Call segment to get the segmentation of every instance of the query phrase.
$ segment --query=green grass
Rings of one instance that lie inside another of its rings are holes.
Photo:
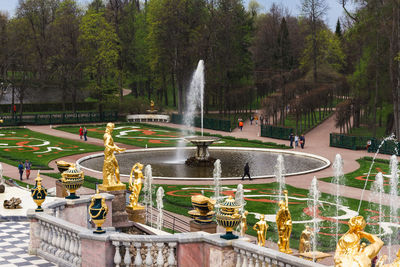
[[[365,157],[357,160],[360,165],[360,168],[353,172],[345,174],[343,184],[347,186],[359,188],[364,188],[365,180],[370,167],[372,163],[372,157]],[[381,159],[376,159],[374,165],[372,166],[371,173],[368,179],[366,190],[370,190],[371,186],[375,180],[375,177],[378,172],[383,172],[383,174],[390,174],[389,165],[389,161]],[[384,189],[387,194],[390,190],[389,182],[389,178],[384,178]],[[328,177],[330,178],[325,178],[319,179],[323,181],[333,183],[333,177]]]
[[[314,121],[314,124],[310,124],[310,126],[309,128],[307,123],[307,125],[304,125],[304,117],[303,120],[303,125],[301,126],[299,121],[298,125],[298,134],[300,134],[300,128],[302,133],[306,133],[320,124],[330,116],[334,113],[332,112],[327,112],[324,117],[321,110],[321,119],[319,119],[319,111],[314,111],[314,113],[316,117],[316,121]],[[295,130],[296,130],[296,120],[295,116],[291,115],[289,115],[285,120],[285,127],[292,128]]]
[[[173,128],[139,123],[133,124],[118,124],[113,132],[113,141],[139,147],[173,147],[177,145],[177,138],[181,137],[181,132]],[[229,136],[212,135],[221,138],[220,142],[213,144],[213,146],[253,147],[287,149],[291,147],[270,142],[264,142],[257,140],[250,140],[243,138],[237,138]],[[104,134],[105,124],[100,125],[91,125],[87,126],[88,132],[88,138],[95,138],[102,139]],[[57,129],[75,134],[79,134],[79,126],[63,126],[55,128]],[[204,135],[209,135],[211,134],[204,133]],[[139,127],[136,129],[131,127]]]
[[[259,194],[265,196],[255,197],[246,197],[246,204],[245,209],[249,211],[247,222],[249,226],[247,233],[256,237],[256,233],[252,228],[257,221],[253,213],[261,213],[273,215],[278,211],[278,207],[277,203],[271,203],[270,200],[276,200],[276,192],[278,192],[278,183],[272,183],[270,184],[257,184],[243,185],[244,189],[251,189],[251,193],[244,193],[255,195]],[[210,197],[214,194],[210,186],[183,185],[156,185],[156,188],[162,186],[165,192],[164,201],[164,209],[176,213],[183,215],[188,216],[187,212],[192,209],[191,200],[191,195],[198,194],[203,189],[206,196]],[[305,198],[310,191],[286,185],[289,192],[289,202],[296,202],[288,205],[294,222],[299,221],[312,220],[312,218],[303,212],[307,205]],[[334,251],[336,245],[334,236],[326,236],[335,234],[335,228],[336,224],[329,221],[324,221],[320,223],[320,232],[327,234],[327,235],[318,234],[318,250],[325,251]],[[305,227],[303,223],[294,223],[291,238],[291,248],[298,248],[300,236]],[[361,206],[360,214],[367,218],[372,215],[377,215],[368,210],[378,210],[378,205],[364,201]],[[275,222],[267,222],[269,226],[267,234],[267,239],[276,243],[279,239]],[[336,208],[325,203],[320,210],[322,216],[335,216],[336,212]],[[342,198],[342,204],[349,207],[352,210],[357,210],[359,204],[359,200],[347,198]],[[334,196],[322,193],[320,199],[331,203],[335,203]],[[347,224],[341,223],[339,226],[339,233],[344,234],[348,229]],[[224,190],[225,195],[233,194],[235,193],[231,190],[237,186],[227,186]],[[373,225],[369,225],[365,228],[367,232],[375,232],[376,230]],[[338,215],[342,215],[346,212],[340,211]],[[385,211],[388,211],[388,207],[383,207]],[[311,223],[306,224],[312,227]],[[290,198],[296,197],[300,199]]]
[[[373,135],[372,129],[371,129],[367,127],[361,127],[357,128],[352,128],[349,135],[354,136],[361,136],[372,137]],[[377,127],[376,132],[376,137],[379,138],[384,138],[388,135],[385,134],[386,128],[384,127]]]
[[[82,142],[65,139],[44,134],[32,131],[28,129],[20,128],[8,128],[4,129],[0,129],[0,161],[17,167],[20,161],[25,162],[26,158],[32,162],[32,169],[51,169],[47,164],[52,160],[71,155],[104,150],[103,147],[87,144]]]

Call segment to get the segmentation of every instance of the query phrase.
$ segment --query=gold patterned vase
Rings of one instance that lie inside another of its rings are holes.
[[[213,218],[213,215],[216,213],[213,211],[215,203],[217,202],[213,199],[208,198],[203,195],[196,195],[191,197],[192,206],[196,209],[188,212],[188,213],[197,223],[204,224],[211,223]]]
[[[231,197],[233,196],[229,196],[225,201],[224,203],[220,205],[220,209],[216,215],[216,220],[218,224],[226,229],[226,234],[220,236],[221,238],[229,240],[232,239],[236,239],[239,237],[232,233],[234,228],[236,228],[239,224],[241,220],[241,216],[238,212],[238,211],[241,206],[234,201],[236,200]]]
[[[91,217],[93,222],[95,223],[97,228],[96,229],[96,230],[92,232],[96,234],[101,234],[106,232],[101,227],[104,222],[105,222],[106,216],[108,212],[108,207],[105,202],[105,198],[99,194],[99,193],[98,189],[96,193],[91,199],[91,203],[89,207],[89,213]]]
[[[34,188],[31,189],[31,194],[32,198],[37,205],[38,207],[34,210],[37,212],[43,212],[43,208],[41,206],[43,202],[44,202],[47,195],[47,191],[43,186],[42,188],[41,182],[42,180],[40,176],[40,174],[38,171],[37,177],[35,180],[36,182]]]
[[[71,164],[71,166],[66,171],[61,174],[62,176],[61,181],[64,186],[70,193],[71,194],[65,198],[68,199],[76,199],[80,197],[76,195],[76,190],[78,190],[82,185],[84,181],[84,175],[83,171],[79,171],[75,168],[75,164]]]
[[[73,163],[70,163],[65,161],[59,160],[61,161],[55,161],[55,162],[60,173],[64,173],[62,172],[67,171],[72,164]]]

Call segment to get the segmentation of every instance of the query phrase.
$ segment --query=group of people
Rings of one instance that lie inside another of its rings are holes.
[[[290,147],[292,147],[297,148],[299,145],[300,143],[301,148],[304,149],[305,141],[305,137],[303,133],[300,137],[296,134],[295,136],[292,132],[289,137],[290,143]],[[294,143],[294,147],[293,145]]]
[[[83,136],[84,137],[84,141],[87,141],[87,129],[86,127],[82,128],[82,125],[79,130],[79,135],[81,140]]]
[[[20,180],[22,181],[22,179],[24,171],[25,171],[26,177],[26,179],[29,179],[31,169],[32,165],[32,163],[28,160],[26,160],[24,164],[21,160],[19,163],[18,168],[20,176]]]

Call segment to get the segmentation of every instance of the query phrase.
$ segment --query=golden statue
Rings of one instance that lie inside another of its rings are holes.
[[[348,224],[350,229],[339,239],[334,257],[335,267],[346,267],[350,266],[355,267],[367,267],[371,266],[371,260],[376,257],[383,245],[384,244],[381,239],[374,235],[367,233],[363,231],[366,225],[365,219],[361,216],[357,216],[350,219]],[[363,238],[367,239],[371,244],[367,246],[361,246],[360,241]]]
[[[136,163],[132,168],[131,170],[129,182],[129,188],[132,193],[130,194],[129,199],[130,201],[128,206],[127,207],[131,209],[144,209],[144,207],[138,204],[139,196],[141,191],[144,178],[144,177],[142,173],[143,165],[139,163]],[[134,180],[132,179],[132,175],[134,172]]]
[[[242,215],[240,226],[240,236],[243,237],[244,237],[246,232],[248,228],[247,223],[247,219],[248,211],[244,211]]]
[[[310,229],[309,225],[308,227],[307,225],[306,227],[302,232],[300,237],[299,250],[298,252],[300,253],[309,252],[311,251],[311,238],[314,234]]]
[[[260,219],[253,227],[254,230],[257,231],[257,243],[258,245],[263,247],[265,246],[267,230],[268,229],[268,225],[265,221],[264,218],[265,218],[263,213],[260,217]]]
[[[112,132],[115,126],[114,123],[109,123],[107,124],[105,132],[103,139],[105,148],[104,153],[103,178],[103,184],[99,186],[99,189],[106,191],[125,190],[126,186],[120,181],[120,171],[118,163],[114,153],[115,152],[119,153],[125,151],[125,148],[120,148],[114,144],[112,136]],[[115,179],[113,178],[115,174]]]
[[[289,254],[293,253],[289,246],[290,237],[292,229],[292,223],[291,216],[290,212],[288,208],[288,191],[284,189],[283,193],[285,194],[285,201],[281,200],[280,202],[279,200],[279,210],[276,216],[276,221],[278,230],[279,238],[278,244],[279,250],[279,251],[285,253]]]
[[[153,100],[150,100],[150,107],[151,111],[154,111],[154,107],[155,105]]]

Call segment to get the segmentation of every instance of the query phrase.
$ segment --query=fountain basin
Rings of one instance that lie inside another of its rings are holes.
[[[252,178],[274,178],[274,168],[278,155],[283,155],[285,163],[286,172],[285,176],[299,175],[318,171],[330,166],[330,160],[317,155],[307,153],[283,150],[258,148],[228,147],[208,147],[214,157],[221,160],[222,168],[221,180],[233,180],[241,178],[243,173],[243,168],[246,162],[249,162]],[[116,155],[120,166],[121,176],[125,177],[129,177],[130,169],[133,162],[141,162],[146,165],[151,164],[153,172],[153,179],[180,180],[213,180],[213,167],[195,167],[187,166],[184,161],[177,161],[175,158],[177,148],[173,147],[167,148],[153,148],[128,150],[127,152]],[[102,152],[81,158],[77,162],[80,168],[95,172],[101,173],[103,164],[104,156]],[[181,150],[187,159],[197,149],[193,147],[186,147]]]
[[[188,137],[184,139],[189,142],[196,146],[196,151],[195,156],[188,158],[185,163],[190,166],[200,166],[204,167],[213,165],[216,159],[211,157],[210,158],[209,150],[209,146],[214,142],[219,140],[221,138],[209,136],[196,136],[192,137]]]

